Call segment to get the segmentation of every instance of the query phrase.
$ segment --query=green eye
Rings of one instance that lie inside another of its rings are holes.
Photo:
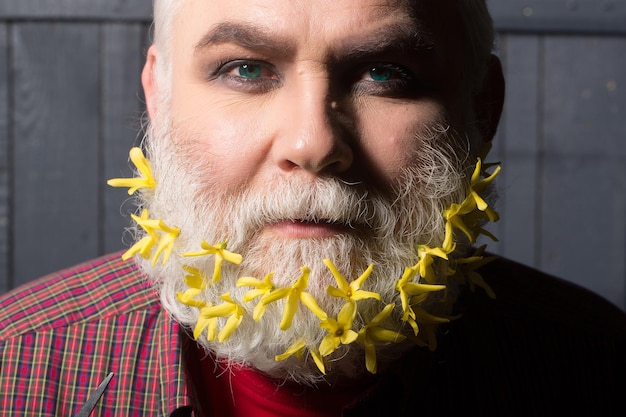
[[[391,80],[394,76],[394,72],[392,69],[383,67],[374,67],[369,70],[369,74],[372,80],[382,82]]]
[[[238,72],[239,76],[250,79],[259,78],[262,74],[263,70],[260,65],[252,64],[243,64],[238,67]]]

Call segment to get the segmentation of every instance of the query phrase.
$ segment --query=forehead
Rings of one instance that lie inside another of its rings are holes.
[[[460,26],[444,24],[447,28],[444,36],[440,36],[441,22],[448,19],[450,7],[456,0],[313,0],[249,0],[243,3],[230,0],[185,0],[180,6],[173,23],[175,46],[180,47],[196,46],[207,32],[224,23],[235,23],[240,26],[249,25],[262,31],[267,35],[290,37],[293,43],[304,44],[311,41],[319,46],[320,42],[335,44],[345,38],[356,37],[388,27],[401,28],[425,39],[432,37],[450,38],[449,29]]]

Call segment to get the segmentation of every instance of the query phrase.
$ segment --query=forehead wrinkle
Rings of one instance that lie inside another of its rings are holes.
[[[280,52],[283,54],[291,54],[295,49],[294,43],[282,36],[275,34],[269,34],[272,29],[250,22],[239,22],[227,21],[218,23],[210,28],[195,45],[194,50],[198,52],[208,47],[223,44],[234,44],[249,50],[261,50],[275,52]]]

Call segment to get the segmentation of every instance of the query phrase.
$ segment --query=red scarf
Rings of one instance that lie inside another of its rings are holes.
[[[323,383],[315,387],[311,387],[290,383],[281,384],[249,368],[234,366],[227,370],[216,364],[209,356],[202,360],[202,369],[204,384],[204,389],[198,389],[198,396],[206,398],[200,400],[209,416],[214,417],[334,417],[342,416],[342,411],[345,407],[354,403],[368,387],[348,387],[334,388]]]

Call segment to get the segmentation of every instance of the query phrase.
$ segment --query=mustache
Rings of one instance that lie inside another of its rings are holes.
[[[360,184],[351,185],[335,178],[330,177],[308,180],[298,178],[282,179],[270,182],[262,192],[247,190],[232,197],[227,204],[235,210],[234,217],[244,222],[247,227],[257,230],[267,225],[284,221],[339,224],[356,229],[379,229],[386,224],[385,217],[389,217],[394,202]]]

